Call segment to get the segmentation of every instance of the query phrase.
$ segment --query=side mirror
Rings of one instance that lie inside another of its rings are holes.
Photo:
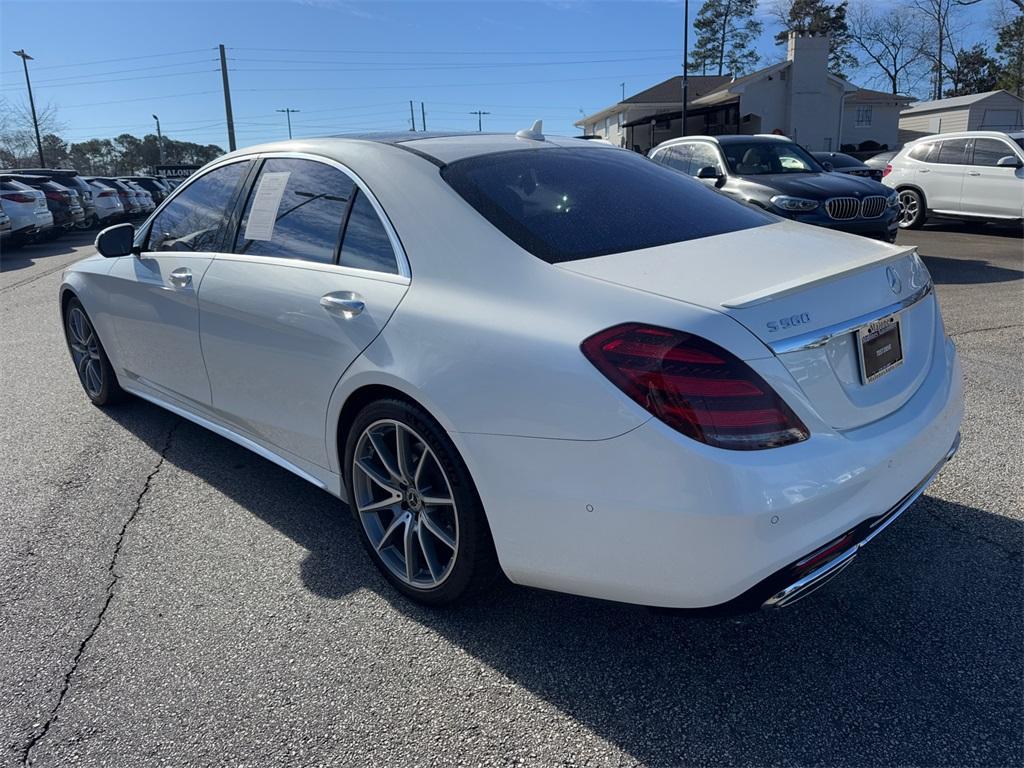
[[[115,258],[133,254],[135,232],[134,227],[131,223],[123,223],[106,228],[100,232],[95,241],[95,247],[100,254],[107,258]]]
[[[831,162],[827,161],[822,161],[821,164],[826,172],[834,172],[834,166]]]
[[[697,176],[698,179],[711,180],[717,180],[721,174],[719,172],[717,168],[713,166],[706,166],[699,169]]]
[[[1015,156],[1009,155],[1001,158],[996,162],[997,167],[1008,167],[1019,168],[1024,166],[1023,162]]]

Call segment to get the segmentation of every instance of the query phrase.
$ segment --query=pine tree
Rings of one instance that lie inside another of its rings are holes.
[[[697,38],[690,60],[690,67],[705,74],[725,75],[729,73],[738,76],[752,69],[760,58],[753,46],[762,30],[762,24],[754,18],[758,0],[705,0],[694,22],[694,28]]]
[[[793,0],[781,8],[778,18],[784,28],[776,35],[776,42],[780,44],[786,43],[789,32],[824,34],[830,34],[830,47],[829,68],[835,75],[843,76],[844,70],[857,67],[858,62],[849,50],[852,41],[847,21],[847,0],[842,0],[834,5],[824,0]]]

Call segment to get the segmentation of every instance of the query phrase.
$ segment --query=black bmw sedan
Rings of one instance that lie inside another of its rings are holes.
[[[730,196],[799,222],[817,225],[893,242],[897,234],[898,198],[892,190],[873,180],[847,174],[830,173],[805,149],[788,138],[774,135],[730,136],[690,136],[670,140],[655,147],[649,155],[651,159],[697,178]]]

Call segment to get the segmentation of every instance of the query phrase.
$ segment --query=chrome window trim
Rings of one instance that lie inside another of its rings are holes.
[[[934,286],[930,279],[927,284],[900,301],[866,314],[811,332],[769,343],[769,348],[778,355],[820,347],[837,337],[852,333],[872,322],[907,309],[921,301],[933,292]]]
[[[407,255],[394,227],[379,201],[359,175],[343,164],[329,157],[303,152],[254,152],[242,155],[232,154],[211,162],[192,175],[175,189],[150,215],[138,228],[135,244],[138,248],[148,234],[149,228],[155,217],[181,193],[199,178],[217,169],[236,162],[253,161],[258,163],[264,159],[275,158],[304,159],[322,163],[333,167],[347,175],[370,202],[384,227],[395,254],[399,277],[403,278],[407,281],[411,281],[411,268]],[[350,269],[365,276],[376,275],[388,275],[395,277],[393,273],[344,267],[340,265],[324,265],[345,269]],[[299,259],[289,259],[293,264],[298,262],[309,263]],[[224,255],[237,255],[225,250]],[[242,203],[242,213],[248,199]],[[234,248],[234,242],[229,247]]]
[[[262,152],[251,155],[258,160],[275,159],[303,159],[321,163],[333,167],[342,172],[350,178],[362,194],[366,196],[384,227],[395,254],[399,276],[411,281],[411,268],[407,255],[394,227],[379,201],[359,175],[342,163],[327,156],[301,152],[282,152]],[[352,269],[365,274],[373,274],[394,275],[394,273],[372,270],[358,270],[338,264],[333,266],[345,269]],[[301,262],[301,259],[291,259],[292,262]],[[258,174],[253,180],[254,185],[258,178]],[[244,215],[244,203],[241,211]]]

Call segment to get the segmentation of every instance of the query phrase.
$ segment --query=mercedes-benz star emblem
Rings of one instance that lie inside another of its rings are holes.
[[[894,268],[890,266],[885,270],[889,285],[893,293],[898,295],[902,289],[902,285],[900,277]]]

